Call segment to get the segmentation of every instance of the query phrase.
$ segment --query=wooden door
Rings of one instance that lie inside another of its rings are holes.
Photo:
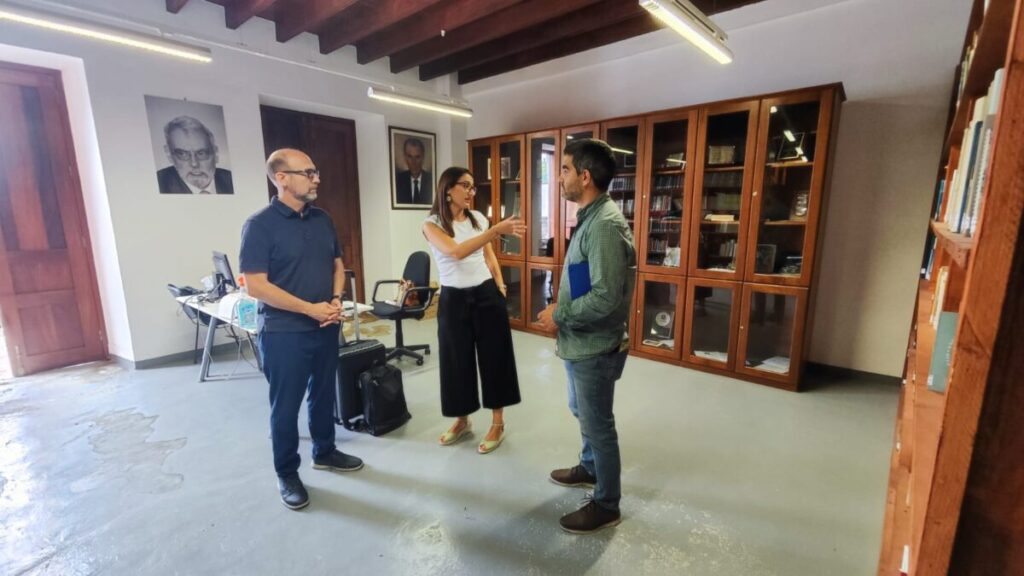
[[[776,383],[780,387],[796,391],[798,387],[803,367],[803,352],[808,290],[804,288],[773,285],[743,284],[743,296],[740,313],[738,352],[734,367],[735,371]]]
[[[261,106],[265,150],[267,155],[279,148],[296,148],[307,153],[320,171],[321,178],[316,205],[330,214],[333,220],[344,255],[343,259],[346,269],[355,271],[358,301],[365,302],[359,193],[355,125],[354,121],[314,114]],[[276,196],[276,189],[268,182],[269,196]]]
[[[4,127],[0,145],[0,313],[13,373],[18,376],[78,363],[107,358],[107,346],[83,202],[60,75],[57,71],[0,63],[0,127]]]
[[[635,349],[657,356],[672,360],[679,360],[682,347],[682,331],[686,282],[684,277],[676,276],[640,273],[636,285],[638,312],[633,333],[637,341]]]

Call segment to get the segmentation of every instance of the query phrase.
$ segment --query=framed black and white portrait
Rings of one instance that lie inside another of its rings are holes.
[[[389,127],[389,137],[391,157],[392,195],[392,209],[430,209],[434,198],[434,180],[436,172],[436,139],[435,134],[396,127]]]
[[[178,99],[172,99],[146,95],[145,101],[153,151],[156,162],[156,177],[160,194],[234,194],[223,108],[220,106]]]

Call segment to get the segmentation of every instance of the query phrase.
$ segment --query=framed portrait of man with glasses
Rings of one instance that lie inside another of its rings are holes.
[[[396,127],[389,127],[389,136],[391,159],[392,197],[392,209],[430,209],[434,199],[434,175],[436,171],[435,134]]]
[[[160,194],[234,194],[223,108],[217,105],[145,95],[145,102],[156,167],[157,186]]]

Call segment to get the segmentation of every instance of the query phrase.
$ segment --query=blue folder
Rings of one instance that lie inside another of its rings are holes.
[[[570,285],[570,296],[573,301],[583,295],[590,292],[591,288],[589,262],[586,261],[568,265],[568,274]]]

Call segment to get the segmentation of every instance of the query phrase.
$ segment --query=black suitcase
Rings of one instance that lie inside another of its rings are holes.
[[[382,361],[360,375],[360,387],[362,395],[365,430],[375,436],[383,435],[405,424],[410,418],[404,394],[401,370]]]
[[[360,430],[365,427],[362,396],[359,387],[359,376],[375,364],[386,362],[384,343],[374,339],[359,340],[359,323],[358,312],[354,310],[354,326],[355,338],[353,342],[345,342],[343,331],[339,330],[339,359],[337,373],[337,386],[335,408],[335,421],[349,430]],[[351,278],[351,294],[355,302],[355,274],[347,270],[345,274]]]

